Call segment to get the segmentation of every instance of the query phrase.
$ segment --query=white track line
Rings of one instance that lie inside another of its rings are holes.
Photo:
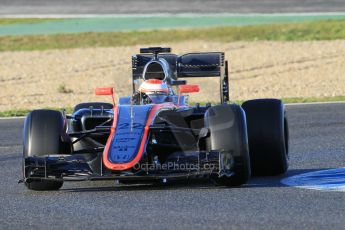
[[[190,17],[203,16],[226,17],[235,17],[242,16],[251,17],[266,16],[283,17],[290,16],[288,17],[299,16],[345,16],[345,12],[315,12],[313,13],[250,13],[246,14],[224,13],[219,13],[215,14],[209,13],[201,14],[203,13],[187,13],[175,14],[171,13],[151,14],[16,14],[0,15],[0,18],[106,18],[119,17],[123,18],[140,17]]]

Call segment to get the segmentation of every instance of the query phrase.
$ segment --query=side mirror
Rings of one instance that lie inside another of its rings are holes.
[[[179,88],[179,92],[182,93],[192,93],[199,92],[200,90],[199,85],[180,85]]]
[[[103,88],[96,88],[95,90],[95,94],[98,95],[113,95],[113,88],[111,87],[107,87]]]
[[[106,87],[102,88],[97,88],[95,89],[95,93],[96,95],[100,95],[102,96],[107,95],[112,96],[113,105],[115,106],[114,92],[114,88],[112,87]]]

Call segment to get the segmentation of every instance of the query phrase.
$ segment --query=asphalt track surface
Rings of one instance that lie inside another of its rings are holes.
[[[282,178],[307,172],[343,167],[345,163],[345,103],[338,104],[302,105],[292,105],[287,107],[290,126],[290,168],[286,176],[252,178],[247,185],[235,188],[216,187],[209,183],[201,181],[195,182],[174,183],[163,186],[141,185],[116,185],[112,182],[86,182],[66,183],[60,191],[52,192],[35,192],[27,190],[23,184],[16,184],[21,177],[21,138],[23,119],[10,119],[0,120],[0,176],[1,180],[0,207],[0,229],[162,229],[317,229],[344,229],[345,223],[344,212],[345,192],[326,192],[289,187],[280,183]]]
[[[63,14],[134,14],[139,13],[143,14],[162,13],[169,13],[173,14],[180,13],[274,13],[307,12],[345,12],[345,4],[344,0],[96,0],[6,0],[0,0],[0,15],[16,15]]]

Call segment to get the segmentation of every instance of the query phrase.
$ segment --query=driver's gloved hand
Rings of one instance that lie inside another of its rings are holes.
[[[132,104],[138,105],[143,104],[148,104],[152,103],[152,101],[146,93],[142,93],[138,91],[134,93],[132,97]]]

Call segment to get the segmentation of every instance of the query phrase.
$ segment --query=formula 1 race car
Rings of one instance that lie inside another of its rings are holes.
[[[23,181],[30,190],[58,190],[67,181],[104,180],[117,180],[124,183],[153,182],[166,182],[170,180],[205,177],[219,185],[238,186],[246,183],[251,175],[275,175],[285,173],[288,167],[288,143],[289,139],[287,119],[283,103],[276,99],[259,99],[246,101],[241,106],[229,102],[228,64],[222,52],[192,53],[179,56],[170,53],[170,48],[151,47],[140,49],[140,53],[132,57],[133,96],[119,97],[119,101],[115,104],[113,88],[96,88],[96,95],[109,95],[114,103],[103,103],[99,102],[78,104],[71,115],[52,110],[34,110],[27,115],[24,125],[23,144]],[[191,107],[187,102],[187,94],[199,92],[199,85],[188,85],[185,79],[192,77],[218,77],[220,81],[220,103],[216,105],[207,104],[202,106],[198,103]]]

